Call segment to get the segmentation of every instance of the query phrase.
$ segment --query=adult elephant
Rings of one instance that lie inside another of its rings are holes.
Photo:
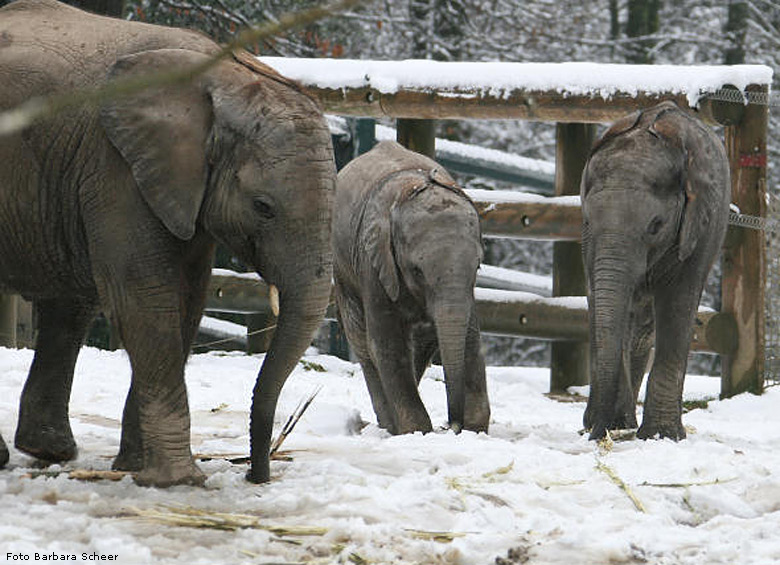
[[[76,449],[68,420],[68,403],[76,357],[89,322],[100,307],[116,320],[132,366],[132,382],[124,412],[121,446],[113,467],[137,472],[137,483],[157,486],[203,482],[204,476],[192,460],[184,367],[203,309],[215,242],[223,243],[279,290],[281,310],[276,331],[255,386],[251,418],[252,466],[247,478],[257,482],[269,480],[268,452],[275,406],[282,385],[304,351],[326,308],[331,285],[330,218],[335,172],[328,128],[317,106],[297,86],[246,55],[236,54],[185,85],[157,88],[106,102],[99,107],[79,106],[41,121],[0,141],[0,283],[5,291],[18,292],[35,301],[39,332],[32,366],[22,395],[15,447],[42,459],[56,461],[74,458]],[[219,46],[198,33],[94,16],[51,0],[20,0],[0,10],[0,109],[7,110],[37,95],[66,95],[73,89],[100,86],[108,81],[202,64]]]
[[[681,421],[683,385],[692,329],[703,285],[725,237],[730,197],[728,160],[722,143],[710,129],[669,101],[617,121],[595,145],[583,175],[581,190],[583,214],[583,252],[589,284],[588,296],[591,340],[591,390],[583,422],[593,440],[603,437],[608,429],[636,427],[636,397],[646,368],[652,345],[656,353],[648,381],[643,420],[637,434],[640,438],[663,437],[679,440],[687,435]]]
[[[445,170],[434,161],[391,142],[384,142],[347,165],[338,175],[333,224],[334,275],[340,319],[350,343],[361,364],[379,425],[395,434],[432,430],[432,423],[417,391],[418,382],[438,348],[445,373],[450,428],[487,432],[490,414],[474,297],[475,276],[482,257],[479,217],[473,204]]]

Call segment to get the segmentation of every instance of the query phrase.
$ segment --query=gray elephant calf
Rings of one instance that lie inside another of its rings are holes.
[[[373,150],[349,163],[339,174],[334,209],[333,237],[336,298],[342,323],[350,343],[361,364],[379,425],[396,434],[432,430],[432,424],[416,388],[438,346],[444,367],[451,429],[488,430],[489,410],[484,367],[473,291],[482,250],[478,213],[471,202],[446,171],[429,158],[407,150],[393,142],[381,142]]]
[[[728,161],[723,145],[711,130],[669,101],[617,121],[595,145],[584,172],[581,189],[583,218],[583,251],[589,286],[588,296],[591,344],[591,390],[583,422],[593,440],[603,437],[608,429],[636,427],[637,393],[647,365],[651,347],[655,346],[655,357],[649,377],[642,425],[637,432],[639,438],[665,437],[677,440],[686,436],[681,420],[683,384],[693,325],[703,285],[724,240],[728,216],[730,193]]]
[[[269,479],[269,448],[275,407],[281,387],[307,346],[327,307],[331,285],[330,218],[335,171],[328,127],[316,104],[295,85],[245,53],[236,53],[185,84],[149,89],[95,106],[78,106],[41,120],[25,130],[0,138],[0,290],[22,293],[36,302],[39,331],[34,359],[22,396],[15,442],[17,448],[44,460],[68,460],[77,454],[68,418],[68,404],[75,363],[86,329],[98,308],[116,320],[132,366],[132,381],[124,412],[120,450],[113,467],[138,472],[135,479],[142,484],[202,483],[205,478],[191,457],[189,412],[183,371],[203,310],[216,240],[227,246],[280,291],[280,317],[254,391],[251,424],[252,454],[251,481]],[[114,79],[135,79],[153,72],[201,67],[221,49],[199,33],[95,16],[52,0],[19,0],[0,9],[0,112],[42,95],[66,95],[74,89],[96,87]],[[0,467],[9,455],[0,440]]]

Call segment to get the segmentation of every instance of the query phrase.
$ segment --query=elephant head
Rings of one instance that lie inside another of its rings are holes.
[[[181,240],[189,240],[200,227],[257,270],[266,281],[279,289],[280,311],[277,327],[254,389],[251,419],[252,466],[248,478],[256,482],[269,480],[268,452],[276,403],[283,384],[307,346],[328,305],[331,283],[330,219],[335,170],[328,127],[315,103],[293,83],[247,56],[220,62],[187,84],[147,90],[142,93],[110,102],[101,109],[101,121],[109,138],[128,163],[145,202],[168,230]],[[122,57],[113,67],[113,77],[130,77],[158,70],[201,65],[207,56],[183,49],[158,49]]]
[[[479,217],[473,203],[454,183],[448,175],[434,168],[429,182],[421,185],[414,184],[398,198],[391,210],[390,227],[395,268],[387,269],[392,277],[398,277],[398,282],[390,281],[385,288],[402,288],[424,307],[428,318],[433,321],[446,382],[449,425],[456,431],[466,428],[475,431],[487,431],[489,408],[485,391],[466,387],[477,378],[471,373],[482,372],[478,325],[474,296],[477,270],[483,257]]]
[[[681,389],[690,337],[690,329],[705,279],[725,233],[729,194],[727,159],[723,147],[713,133],[670,101],[627,117],[614,124],[595,145],[585,169],[581,187],[583,214],[583,254],[589,281],[589,306],[592,356],[591,393],[584,421],[593,438],[602,438],[606,430],[635,420],[636,389],[642,377],[651,342],[641,335],[643,326],[653,332],[653,316],[657,335],[669,324],[656,346],[656,359],[652,373],[673,398]],[[674,353],[660,346],[667,341],[677,341]],[[668,435],[678,436],[681,425]],[[658,400],[648,395],[650,405]]]

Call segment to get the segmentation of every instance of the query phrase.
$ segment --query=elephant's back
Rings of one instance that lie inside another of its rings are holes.
[[[18,0],[0,9],[0,83],[6,84],[10,92],[5,92],[0,103],[3,107],[11,107],[33,96],[43,95],[75,87],[86,87],[103,82],[109,69],[118,57],[147,50],[166,48],[180,48],[206,53],[216,52],[219,48],[212,40],[197,32],[117,19],[89,13],[53,0]]]
[[[425,156],[407,149],[394,141],[382,141],[371,150],[348,163],[339,174],[339,186],[345,190],[358,191],[357,187],[379,181],[385,177],[398,171],[410,169],[432,170],[438,167],[436,162]]]

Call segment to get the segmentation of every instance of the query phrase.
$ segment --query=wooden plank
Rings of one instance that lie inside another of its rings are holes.
[[[589,328],[587,302],[585,297],[542,297],[527,293],[477,288],[475,293],[481,332],[485,334],[513,337],[525,337],[553,341],[587,341]],[[736,326],[733,316],[709,310],[700,310],[697,315],[691,347],[695,352],[727,354],[738,349]]]
[[[594,124],[560,123],[556,127],[556,165],[555,194],[559,196],[579,195],[582,172],[596,136],[596,128]],[[565,391],[568,387],[588,384],[590,371],[590,353],[588,341],[576,342],[553,342],[551,352],[550,392]],[[581,296],[587,293],[586,279],[582,256],[582,248],[580,243],[568,241],[558,241],[553,244],[553,296]]]
[[[320,88],[307,85],[307,90],[319,100],[325,112],[347,116],[428,119],[508,119],[559,122],[601,123],[610,122],[638,109],[651,106],[663,100],[674,100],[681,108],[690,108],[686,95],[678,93],[635,94],[618,93],[608,99],[599,96],[581,95],[561,95],[558,91],[516,90],[509,93],[484,91],[480,92],[451,89],[435,91],[402,89],[392,93],[382,93],[370,87]],[[713,121],[711,113],[701,115],[704,120]]]
[[[480,214],[482,234],[487,237],[500,237],[516,239],[527,239],[561,241],[579,241],[581,237],[581,229],[582,217],[579,205],[572,205],[569,198],[563,199],[541,197],[537,199],[525,201],[498,201],[482,197],[487,191],[466,191],[474,202]]]
[[[488,334],[517,337],[526,337],[553,341],[564,340],[579,340],[584,341],[588,339],[588,311],[585,297],[546,297],[524,292],[477,288],[475,294],[481,331]],[[249,313],[256,312],[270,314],[267,286],[262,280],[218,270],[211,278],[206,308],[210,310]],[[737,349],[736,326],[731,315],[709,311],[700,311],[694,329],[692,351],[728,353]],[[326,319],[335,319],[335,310],[331,304],[326,315]]]
[[[206,310],[239,313],[262,312],[270,312],[269,292],[267,283],[258,277],[250,275],[235,274],[222,270],[217,270],[212,272],[207,295]]]
[[[732,314],[736,323],[739,339],[739,348],[724,360],[721,385],[721,395],[726,398],[746,391],[760,393],[763,389],[763,382],[765,355],[765,322],[764,299],[766,274],[765,255],[765,232],[730,227],[727,234],[722,260],[723,269],[722,290],[722,311]],[[752,104],[745,107],[741,121],[737,125],[726,128],[726,144],[731,169],[732,199],[742,213],[766,217],[766,183],[768,106]]]

